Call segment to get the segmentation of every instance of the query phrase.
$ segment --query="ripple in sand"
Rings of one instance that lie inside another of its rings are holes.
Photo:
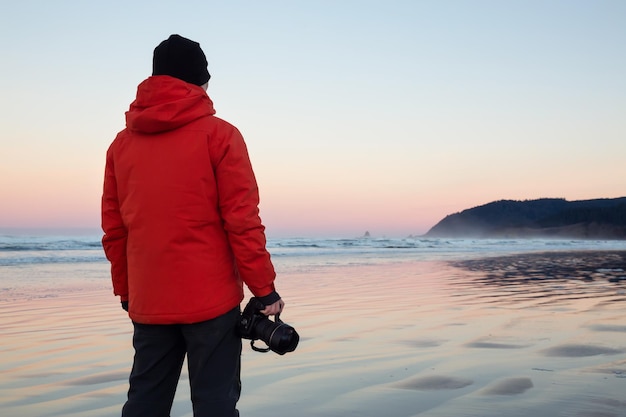
[[[107,383],[109,382],[124,381],[128,379],[129,371],[120,371],[118,372],[113,372],[73,379],[65,382],[65,385],[91,385]]]
[[[599,398],[590,398],[590,401],[594,403],[599,404],[603,406],[607,406],[614,407],[619,409],[622,408],[626,408],[626,401],[622,400],[612,399],[614,398],[597,397]]]
[[[616,362],[608,363],[589,370],[592,372],[612,375],[618,378],[626,378],[626,360],[622,360]]]
[[[622,350],[591,345],[573,344],[566,344],[549,348],[543,351],[544,355],[551,357],[585,357],[601,355],[613,355],[623,353],[625,352]]]
[[[483,342],[473,342],[466,344],[467,347],[476,348],[502,349],[519,349],[524,348],[529,346],[527,345],[507,344],[503,343]]]
[[[411,347],[421,348],[436,347],[440,346],[443,342],[443,341],[432,339],[418,339],[416,340],[408,340],[401,342],[404,344]]]
[[[598,325],[593,325],[589,327],[592,330],[600,332],[625,332],[626,334],[626,326],[622,325],[610,325],[596,324]]]
[[[519,377],[517,378],[511,378],[499,381],[488,387],[482,391],[482,394],[487,395],[514,395],[521,394],[533,387],[532,379],[525,377]]]
[[[421,390],[450,390],[463,388],[472,384],[473,384],[473,381],[468,379],[444,376],[438,376],[429,376],[413,378],[393,384],[393,387],[402,389]]]

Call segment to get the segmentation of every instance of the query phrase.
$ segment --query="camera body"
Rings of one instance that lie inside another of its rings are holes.
[[[253,350],[260,352],[267,352],[271,350],[281,355],[295,350],[299,341],[299,336],[295,329],[287,324],[280,320],[279,313],[275,317],[275,321],[271,320],[260,311],[266,307],[256,298],[252,296],[242,313],[238,325],[238,329],[239,335],[243,338],[251,340],[251,346]],[[260,348],[254,345],[254,341],[259,339],[266,343],[267,348]]]

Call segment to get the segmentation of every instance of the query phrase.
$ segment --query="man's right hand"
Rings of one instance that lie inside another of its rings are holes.
[[[267,316],[275,315],[278,314],[282,313],[285,304],[283,300],[281,299],[270,305],[265,306],[265,310],[261,310],[261,313]]]

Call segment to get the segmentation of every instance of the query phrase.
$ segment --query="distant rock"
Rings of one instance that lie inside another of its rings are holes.
[[[626,197],[611,199],[602,199],[571,201],[549,198],[523,201],[503,200],[490,203],[447,216],[428,231],[425,236],[430,237],[442,237],[509,238],[562,238],[585,239],[626,239]]]

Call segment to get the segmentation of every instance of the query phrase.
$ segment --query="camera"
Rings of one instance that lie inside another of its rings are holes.
[[[253,350],[260,352],[267,352],[271,350],[281,355],[295,350],[299,341],[299,336],[295,329],[287,324],[280,320],[279,314],[275,314],[275,321],[271,320],[260,311],[266,307],[257,298],[252,297],[242,312],[238,326],[240,337],[251,340],[250,344]],[[266,343],[267,348],[260,348],[254,345],[254,341],[259,339]]]

